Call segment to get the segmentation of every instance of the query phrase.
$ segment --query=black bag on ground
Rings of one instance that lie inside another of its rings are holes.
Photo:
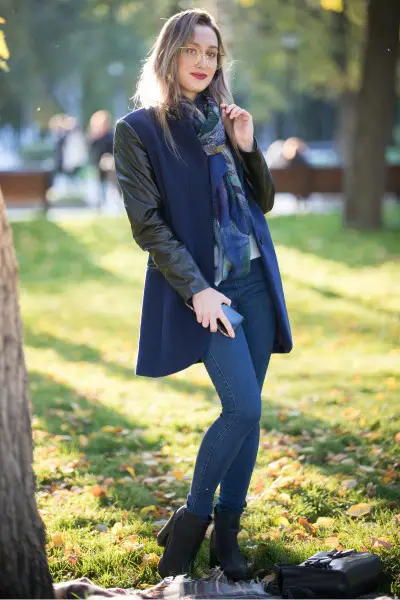
[[[353,549],[341,551],[335,549],[329,552],[323,551],[317,553],[299,565],[283,563],[276,563],[274,567],[276,578],[266,591],[278,591],[283,598],[356,598],[361,595],[374,591],[379,582],[379,577],[382,570],[382,561],[378,555],[366,552],[357,552]]]

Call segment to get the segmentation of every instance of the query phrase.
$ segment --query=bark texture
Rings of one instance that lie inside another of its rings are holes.
[[[35,497],[36,480],[32,469],[33,455],[30,404],[27,375],[23,347],[23,336],[21,319],[18,301],[18,269],[13,244],[12,232],[8,222],[2,195],[0,189],[0,563],[1,567],[0,588],[0,598],[55,598],[45,550],[45,529],[37,508]]]

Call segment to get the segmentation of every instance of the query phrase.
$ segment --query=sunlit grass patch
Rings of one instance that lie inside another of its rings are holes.
[[[85,576],[106,587],[147,587],[160,580],[156,565],[162,552],[154,536],[174,509],[185,502],[201,437],[221,411],[220,402],[202,364],[165,378],[153,379],[134,376],[143,286],[147,255],[134,244],[127,219],[98,217],[90,220],[57,223],[40,220],[12,224],[20,270],[20,297],[24,329],[24,343],[32,401],[37,499],[46,528],[50,568],[55,582]],[[399,327],[400,285],[398,276],[399,230],[363,233],[342,230],[338,215],[307,215],[269,219],[270,229],[276,246],[295,345],[290,355],[274,355],[265,381],[260,447],[242,522],[240,544],[259,572],[271,570],[275,562],[300,562],[318,550],[340,547],[378,552],[384,561],[386,577],[381,591],[400,593],[400,478]],[[207,569],[207,539],[198,555],[197,574]]]

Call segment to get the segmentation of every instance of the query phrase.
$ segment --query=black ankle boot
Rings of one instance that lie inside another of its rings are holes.
[[[210,515],[207,520],[197,515],[187,511],[186,504],[177,509],[157,535],[157,541],[159,546],[166,547],[158,565],[158,571],[161,577],[174,576],[185,573],[190,574],[193,566],[196,555],[205,536],[208,526],[213,520]]]
[[[241,514],[240,512],[236,512],[224,510],[218,511],[218,507],[214,507],[214,524],[210,539],[210,569],[219,565],[227,577],[236,580],[242,580],[251,578],[253,570],[249,567],[245,558],[241,552],[237,539]]]

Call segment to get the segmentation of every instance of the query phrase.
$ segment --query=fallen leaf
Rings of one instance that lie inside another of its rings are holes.
[[[316,530],[314,526],[305,518],[301,517],[300,516],[297,520],[299,524],[303,526],[306,531],[311,534],[314,535]]]
[[[106,490],[102,487],[100,485],[96,484],[97,485],[92,486],[89,491],[96,497],[99,497],[107,494]]]
[[[116,522],[111,529],[111,533],[117,537],[122,537],[124,529],[122,523],[120,522]]]
[[[351,420],[359,417],[360,415],[360,411],[361,410],[350,407],[349,407],[345,409],[344,410],[342,414],[346,419],[347,420]]]
[[[82,434],[78,436],[79,445],[82,447],[84,447],[88,446],[89,442],[89,440],[88,436],[82,435]]]
[[[371,540],[372,547],[378,547],[382,546],[388,549],[389,549],[394,546],[393,545],[392,543],[388,541],[388,539],[383,537],[379,538],[372,537]]]
[[[270,473],[271,472],[279,471],[284,465],[288,464],[289,460],[288,456],[284,456],[272,462],[267,465],[267,469]]]
[[[262,533],[260,536],[261,539],[266,540],[273,540],[280,539],[282,536],[281,530],[278,528],[271,528],[268,532]]]
[[[294,534],[297,538],[304,539],[308,538],[310,536],[305,531],[300,529],[297,529],[293,531],[293,536]]]
[[[128,466],[125,470],[131,475],[133,479],[136,477],[136,473],[134,467],[130,466]]]
[[[339,540],[338,536],[328,536],[323,540],[325,541],[323,542],[332,547],[338,544],[339,544]]]
[[[314,526],[319,527],[331,527],[333,524],[334,526],[334,519],[330,517],[318,517],[317,521],[313,524]]]
[[[52,542],[54,547],[60,547],[64,546],[64,539],[62,533],[58,532],[51,535]]]
[[[158,507],[155,505],[150,505],[140,509],[139,513],[143,515],[145,515],[151,512],[153,512],[158,511]]]
[[[254,494],[258,495],[264,491],[265,487],[266,484],[264,479],[263,478],[259,478],[255,483],[253,487],[254,491]]]
[[[360,503],[350,507],[346,512],[349,516],[353,516],[358,517],[363,516],[371,512],[372,508],[372,506],[366,503]]]
[[[121,548],[128,552],[136,551],[142,549],[144,546],[144,544],[139,543],[127,540],[124,540],[121,544]]]
[[[288,519],[284,516],[280,516],[274,521],[278,524],[276,525],[281,525],[286,527],[290,527],[290,523]]]
[[[72,544],[67,544],[65,547],[64,552],[64,556],[68,563],[72,565],[75,565],[78,561],[80,555],[80,551],[79,547],[75,546]]]
[[[157,566],[159,562],[160,558],[156,553],[151,553],[149,554],[145,554],[142,559],[142,565],[146,566],[147,565],[153,566]]]
[[[108,477],[103,480],[103,484],[107,486],[110,486],[115,484],[115,479],[112,477]]]
[[[277,495],[276,499],[278,503],[281,503],[286,506],[292,504],[292,499],[290,495],[285,492],[282,492]]]
[[[342,483],[343,488],[349,490],[357,486],[358,484],[357,480],[355,479],[345,479],[347,480],[343,480]]]
[[[392,468],[388,470],[387,470],[384,475],[381,479],[381,482],[386,484],[391,482],[398,477],[398,472],[396,469]]]

